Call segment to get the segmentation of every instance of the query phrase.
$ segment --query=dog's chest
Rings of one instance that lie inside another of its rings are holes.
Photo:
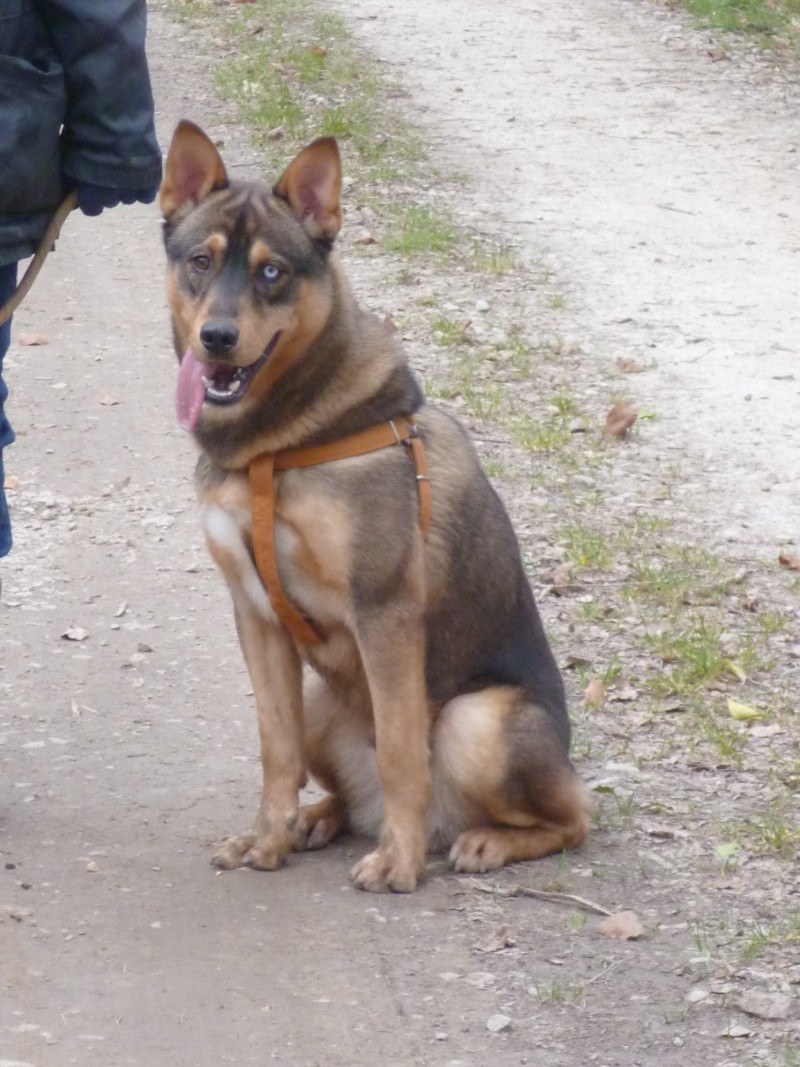
[[[322,624],[342,621],[348,612],[347,580],[348,570],[348,531],[345,516],[334,500],[318,493],[305,491],[296,478],[278,496],[274,524],[275,550],[278,573],[283,590],[293,603],[311,619]],[[210,552],[225,577],[236,605],[255,611],[269,622],[278,622],[252,554],[252,517],[250,489],[246,478],[233,474],[220,486],[209,492],[201,492],[202,524]]]

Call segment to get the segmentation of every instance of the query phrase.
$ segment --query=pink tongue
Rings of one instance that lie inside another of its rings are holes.
[[[205,397],[205,388],[202,378],[206,368],[195,356],[190,347],[186,352],[180,364],[175,402],[176,414],[180,426],[187,431],[192,431],[197,423]]]

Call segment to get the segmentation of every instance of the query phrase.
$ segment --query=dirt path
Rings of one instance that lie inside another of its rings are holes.
[[[686,23],[650,5],[618,0],[548,4],[526,0],[500,0],[489,5],[456,0],[433,4],[425,0],[349,0],[332,4],[411,91],[415,118],[431,131],[439,165],[469,174],[477,206],[536,258],[554,269],[564,290],[568,329],[581,337],[592,359],[632,354],[654,368],[635,383],[638,396],[658,417],[657,435],[665,455],[685,457],[688,475],[698,480],[697,497],[730,536],[773,556],[775,541],[800,538],[800,374],[798,370],[800,230],[797,196],[800,140],[796,95],[764,77],[759,63],[732,64]]]
[[[648,931],[643,941],[618,944],[600,935],[598,918],[575,906],[486,894],[432,862],[425,885],[413,897],[369,898],[350,889],[346,874],[365,843],[349,839],[271,876],[215,873],[207,863],[213,840],[249,820],[258,786],[254,717],[225,593],[201,547],[190,484],[193,450],[172,419],[173,366],[163,296],[159,224],[154,210],[131,209],[91,222],[75,218],[15,326],[49,335],[46,348],[13,347],[9,370],[18,443],[8,455],[7,472],[20,480],[14,496],[17,547],[2,569],[0,677],[0,1067],[302,1065],[641,1067],[748,1064],[789,1067],[793,1021],[752,1018],[733,1008],[732,997],[751,985],[774,991],[800,979],[799,964],[734,968],[713,958],[705,943],[708,917],[776,922],[797,913],[796,887],[775,859],[757,860],[741,875],[720,867],[683,827],[704,824],[706,807],[746,805],[759,785],[752,779],[662,760],[640,817],[600,825],[587,849],[484,880],[490,885],[530,884],[596,899],[611,910],[635,906]],[[687,483],[729,517],[733,537],[771,551],[775,538],[798,535],[798,502],[782,479],[797,469],[797,385],[774,377],[794,373],[797,255],[790,125],[759,121],[756,100],[745,111],[736,78],[709,64],[691,34],[647,8],[632,4],[442,3],[350,1],[347,10],[367,42],[401,67],[416,117],[428,123],[443,156],[473,176],[465,188],[476,217],[494,211],[517,239],[521,217],[537,254],[544,244],[565,288],[564,326],[597,364],[622,350],[658,363],[635,387],[657,413],[651,449],[685,457]],[[220,110],[210,91],[207,63],[156,8],[150,38],[162,144],[181,115],[215,125]],[[646,778],[622,744],[581,765],[599,783]],[[256,157],[241,128],[215,126],[236,166],[251,172]],[[568,629],[546,607],[565,642]]]

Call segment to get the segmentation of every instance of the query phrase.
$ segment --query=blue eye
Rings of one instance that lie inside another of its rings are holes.
[[[271,283],[276,282],[281,276],[283,272],[280,268],[273,264],[267,263],[262,268],[261,273],[264,280]]]

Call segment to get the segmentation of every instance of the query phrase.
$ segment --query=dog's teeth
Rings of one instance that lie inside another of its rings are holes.
[[[205,376],[202,376],[202,381],[206,388],[213,388],[213,381]]]
[[[230,384],[229,390],[231,393],[236,391],[240,388],[241,384],[241,379],[236,379]]]

